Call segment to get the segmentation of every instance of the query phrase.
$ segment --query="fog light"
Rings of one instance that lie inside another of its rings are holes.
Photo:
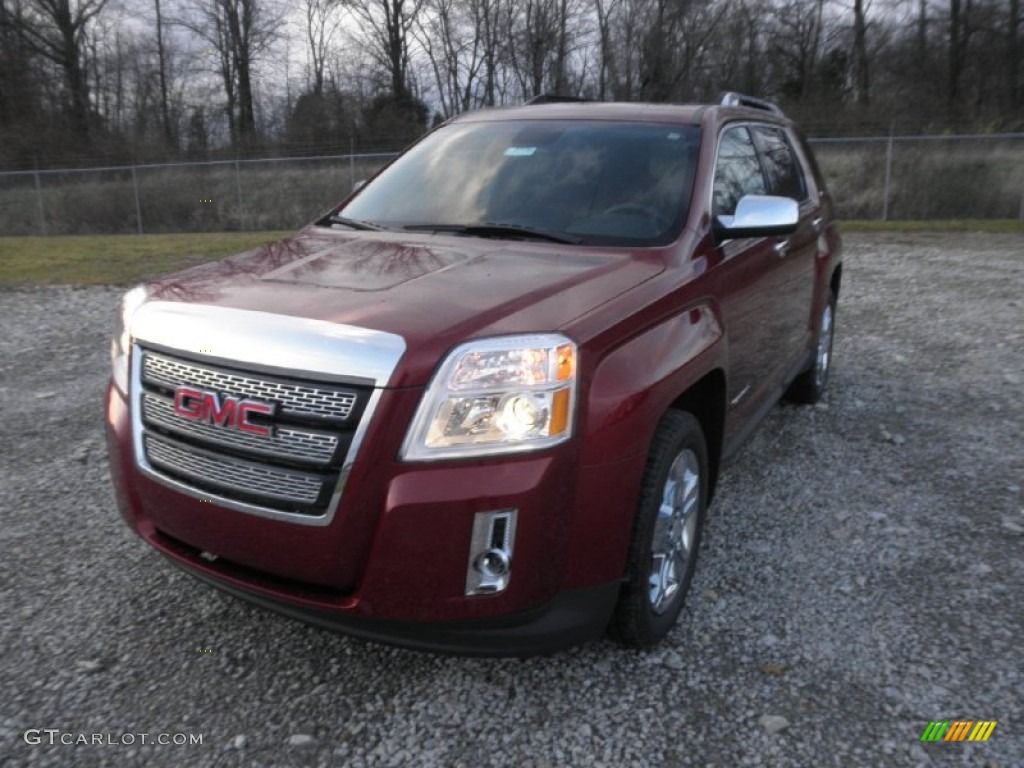
[[[475,566],[477,571],[486,577],[493,579],[507,575],[510,569],[510,561],[508,556],[503,550],[491,549],[479,556],[476,561]]]
[[[468,559],[466,579],[466,595],[494,594],[507,588],[510,579],[512,554],[515,534],[516,510],[500,510],[479,513],[475,515]]]

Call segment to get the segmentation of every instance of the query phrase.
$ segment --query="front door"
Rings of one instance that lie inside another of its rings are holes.
[[[718,270],[723,312],[729,333],[729,365],[727,390],[730,426],[744,424],[771,397],[775,396],[796,354],[793,322],[796,297],[789,297],[792,275],[787,254],[780,255],[778,245],[787,238],[729,239],[718,245],[722,258]],[[728,126],[721,135],[715,170],[712,206],[712,216],[732,215],[740,199],[747,194],[769,194],[766,180],[749,125]]]

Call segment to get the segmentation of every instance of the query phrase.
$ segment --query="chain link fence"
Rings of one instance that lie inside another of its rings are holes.
[[[214,161],[76,169],[0,172],[0,236],[39,235],[149,233],[289,229],[298,228],[342,199],[359,179],[367,178],[392,157],[393,152],[312,157]],[[970,219],[1024,219],[1024,133],[1000,134],[826,138],[809,140],[836,201],[839,218],[889,220]]]
[[[297,228],[345,197],[356,181],[368,177],[392,157],[394,152],[351,155],[159,164],[78,169],[0,172],[0,235],[42,235],[199,232],[208,231],[256,231]]]
[[[809,140],[837,205],[839,218],[869,220],[1001,219],[1024,219],[1024,133],[826,138]]]

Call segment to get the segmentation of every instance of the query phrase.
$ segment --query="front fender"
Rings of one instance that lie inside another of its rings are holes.
[[[570,532],[566,588],[601,583],[621,578],[649,446],[659,419],[675,400],[713,369],[724,368],[726,345],[720,320],[712,304],[701,304],[670,317],[613,350],[598,365],[590,381],[582,430],[581,463],[575,508]]]

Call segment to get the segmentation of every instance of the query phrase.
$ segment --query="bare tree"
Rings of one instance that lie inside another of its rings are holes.
[[[20,29],[24,21],[20,4],[17,0],[9,4],[7,0],[0,0],[0,128],[6,141],[0,141],[0,149],[8,149],[5,145],[17,136],[19,125],[23,125],[27,113],[35,112],[38,105],[38,92],[34,82],[33,69],[33,54],[25,44]]]
[[[613,88],[612,97],[622,100],[630,100],[641,97],[643,65],[644,55],[642,45],[642,40],[649,22],[647,17],[649,13],[650,0],[627,0],[618,19],[619,39],[617,49],[619,59],[622,63],[621,68],[621,79]]]
[[[1024,101],[1022,97],[1020,81],[1020,33],[1021,19],[1020,0],[1009,0],[1008,15],[1006,52],[1007,74],[1007,102],[1011,110],[1021,106]]]
[[[739,90],[746,93],[757,94],[761,92],[761,84],[766,75],[762,70],[764,65],[764,36],[759,22],[762,17],[757,3],[746,0],[740,0],[730,4],[724,17],[720,19],[715,34],[709,38],[706,58],[713,63],[713,75],[703,77],[714,90]]]
[[[955,111],[959,103],[961,94],[961,81],[966,61],[967,47],[971,33],[970,26],[970,16],[971,0],[950,0],[950,6],[948,32],[948,59],[947,104],[951,114]]]
[[[773,49],[780,58],[784,67],[782,81],[783,91],[796,100],[803,101],[810,96],[814,83],[814,75],[820,59],[822,47],[825,0],[789,0],[786,5],[779,7],[776,12]]]
[[[928,21],[927,10],[927,0],[917,0],[918,8],[916,23],[917,51],[920,60],[923,61],[926,57],[928,47],[927,42],[927,25]]]
[[[867,49],[867,28],[865,0],[854,0],[853,11],[854,15],[853,38],[854,75],[856,100],[860,106],[867,107],[870,103],[870,82],[869,59]]]
[[[254,114],[251,65],[253,56],[252,37],[254,22],[254,12],[257,7],[254,0],[217,0],[227,32],[231,55],[237,79],[239,100],[238,129],[240,138],[244,140],[249,138],[255,133],[255,118]]]
[[[131,34],[122,32],[121,26],[99,18],[86,35],[86,45],[89,51],[87,62],[91,79],[90,94],[93,112],[92,119],[98,123],[102,123],[106,133],[118,133],[125,126],[124,109],[127,102],[125,95],[127,60],[139,53],[131,43]]]
[[[0,0],[0,164],[31,163],[37,154],[46,162],[88,145],[90,157],[135,158],[177,150],[198,154],[256,139],[335,149],[359,133],[364,147],[394,148],[419,135],[428,122],[473,108],[512,102],[550,91],[619,100],[702,101],[726,86],[777,99],[805,123],[839,129],[856,121],[900,119],[923,127],[941,120],[1013,127],[1024,115],[1021,0],[681,0],[113,0]],[[289,50],[304,49],[308,81],[297,99],[289,79]],[[177,24],[190,30],[189,41],[204,52],[189,58],[177,47],[183,36]],[[302,12],[297,24],[285,31],[281,16],[289,3]],[[147,28],[124,22],[114,10],[128,7]],[[284,38],[283,59],[274,62],[268,54]],[[183,78],[185,62],[199,71]]]
[[[761,59],[762,48],[759,44],[761,37],[759,19],[759,15],[754,5],[741,1],[739,10],[741,35],[740,39],[747,41],[744,49],[741,82],[746,92],[753,93],[759,93],[761,89],[760,84],[761,80],[759,76],[760,70],[759,63]]]
[[[509,7],[514,0],[472,0],[471,4],[476,32],[476,36],[483,44],[483,55],[484,77],[482,101],[483,106],[494,106],[497,102],[496,98],[499,76],[499,67],[506,57],[508,38],[502,34],[502,18],[509,16]]]
[[[428,60],[441,108],[441,115],[448,117],[470,108],[474,85],[483,63],[481,40],[469,19],[465,18],[468,8],[457,0],[428,0],[417,21],[413,33]]]
[[[569,47],[569,7],[568,0],[558,0],[556,11],[556,46],[553,65],[552,83],[555,93],[566,94],[568,90],[568,61],[570,52]]]
[[[608,79],[615,80],[617,71],[615,53],[612,37],[612,24],[622,0],[594,0],[594,10],[596,14],[598,26],[598,59],[597,70],[598,74],[597,95],[599,100],[605,100],[608,92]]]
[[[231,134],[234,140],[246,143],[255,137],[256,127],[254,101],[253,64],[278,37],[283,23],[283,13],[265,0],[193,0],[183,15],[175,19],[175,23],[190,30],[216,50],[219,60],[219,74],[223,83],[227,102],[226,108]]]
[[[160,107],[164,136],[168,147],[173,148],[177,146],[176,132],[171,120],[168,95],[167,74],[168,66],[164,42],[163,17],[161,9],[161,0],[154,0],[155,8],[155,33],[157,49],[159,86],[160,92]]]
[[[715,70],[709,59],[711,43],[718,26],[731,7],[728,3],[712,3],[705,0],[649,0],[635,3],[630,12],[638,19],[635,34],[639,42],[639,49],[635,67],[637,71],[639,97],[644,100],[663,101],[689,99],[704,88],[704,83]]]
[[[310,59],[310,68],[312,77],[311,88],[312,92],[319,96],[323,94],[326,61],[329,49],[340,24],[340,18],[337,11],[345,0],[303,0],[303,9],[306,21],[305,29]]]
[[[351,4],[352,13],[367,34],[371,54],[387,73],[391,92],[396,103],[407,103],[411,97],[409,76],[411,33],[426,0],[362,0]]]
[[[560,38],[559,17],[559,7],[561,0],[524,0],[518,4],[518,15],[508,17],[514,24],[511,30],[510,62],[524,97],[531,97],[543,93],[557,55]]]
[[[25,45],[39,55],[55,63],[62,72],[67,93],[67,106],[73,133],[85,143],[90,139],[90,109],[87,64],[86,33],[90,24],[103,10],[109,0],[27,0],[24,15],[18,14],[18,31]]]

